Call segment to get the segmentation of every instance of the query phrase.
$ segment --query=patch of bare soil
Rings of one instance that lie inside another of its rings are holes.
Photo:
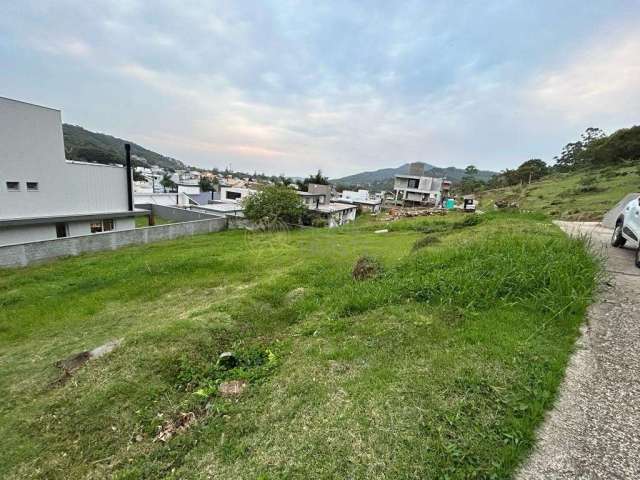
[[[121,344],[123,339],[115,339],[91,350],[83,351],[72,355],[63,360],[57,361],[54,365],[63,371],[60,377],[52,383],[52,386],[59,386],[63,385],[72,377],[74,373],[85,365],[89,361],[93,359],[99,358],[113,351]]]
[[[155,441],[167,442],[176,434],[184,433],[191,426],[197,421],[197,415],[193,412],[183,412],[175,419],[170,420],[166,422],[161,426],[154,440]]]
[[[219,385],[218,391],[221,396],[226,398],[230,398],[239,396],[247,389],[248,383],[244,380],[232,380],[230,381],[224,382]]]

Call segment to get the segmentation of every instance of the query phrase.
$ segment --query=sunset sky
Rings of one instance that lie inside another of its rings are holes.
[[[463,167],[472,163],[483,169],[502,170],[536,156],[550,161],[568,141],[574,141],[586,127],[597,126],[608,132],[640,123],[640,4],[635,1],[368,1],[117,1],[25,1],[0,3],[0,95],[62,109],[63,121],[128,139],[191,165],[302,176],[321,168],[330,178],[419,160],[437,165]]]

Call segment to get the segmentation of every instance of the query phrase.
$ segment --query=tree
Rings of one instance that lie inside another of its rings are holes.
[[[171,191],[174,191],[176,188],[176,184],[172,180],[170,176],[166,173],[165,173],[160,183],[163,187],[166,193],[167,190]]]
[[[299,185],[302,190],[307,191],[310,183],[312,184],[327,185],[329,184],[328,177],[323,176],[321,170],[318,170],[315,175],[310,175],[302,181]]]
[[[479,171],[474,165],[470,165],[465,168],[465,173],[467,176],[474,177],[479,173]]]
[[[287,187],[279,185],[273,185],[267,187],[253,195],[246,197],[243,201],[244,214],[246,218],[267,228],[274,228],[283,223],[290,225],[295,225],[299,224],[306,209],[300,196],[293,190]]]
[[[484,182],[480,181],[475,178],[478,173],[478,169],[474,165],[470,165],[465,168],[465,174],[461,180],[460,187],[461,192],[464,194],[472,193],[477,190],[484,186]]]
[[[134,169],[133,172],[133,180],[136,181],[147,181],[147,178],[139,172],[138,171]]]
[[[547,165],[543,160],[539,159],[530,159],[519,166],[516,172],[520,182],[527,183],[537,180],[544,176],[548,174],[549,169]]]
[[[201,191],[204,192],[208,192],[215,191],[215,185],[217,184],[217,180],[215,178],[213,181],[207,177],[201,177],[199,181],[199,186]]]

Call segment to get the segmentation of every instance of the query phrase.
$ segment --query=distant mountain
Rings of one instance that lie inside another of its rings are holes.
[[[332,179],[331,183],[338,185],[360,186],[380,190],[390,190],[393,186],[393,179],[395,175],[408,173],[409,169],[408,163],[395,168],[385,168],[373,171],[368,171],[336,179]],[[440,177],[445,177],[453,182],[459,182],[465,174],[464,170],[454,167],[441,168],[429,164],[425,164],[425,176]],[[476,177],[481,180],[486,181],[497,173],[496,172],[480,170]]]
[[[187,168],[181,161],[154,152],[132,142],[108,135],[87,130],[79,126],[63,124],[63,129],[66,159],[107,164],[115,163],[120,164],[125,164],[125,156],[124,143],[130,143],[133,163],[141,166],[156,165],[169,170],[183,169]]]

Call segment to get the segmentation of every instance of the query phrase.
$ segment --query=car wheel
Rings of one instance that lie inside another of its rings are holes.
[[[611,245],[615,247],[621,247],[626,243],[626,239],[622,236],[622,223],[617,223],[613,232],[613,234],[611,240]]]

